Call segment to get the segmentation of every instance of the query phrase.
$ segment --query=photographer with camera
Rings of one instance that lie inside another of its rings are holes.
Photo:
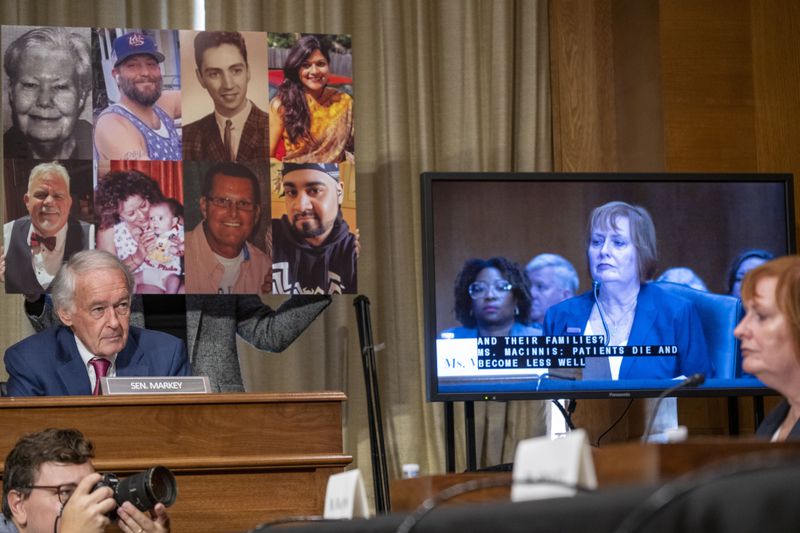
[[[0,523],[0,532],[39,533],[84,533],[103,532],[110,523],[115,509],[118,516],[117,525],[124,533],[169,533],[170,521],[164,503],[157,503],[148,515],[135,507],[129,500],[118,506],[117,484],[108,483],[108,477],[95,473],[91,460],[94,456],[94,446],[76,429],[47,429],[20,438],[6,459],[3,477],[3,512],[6,529]]]

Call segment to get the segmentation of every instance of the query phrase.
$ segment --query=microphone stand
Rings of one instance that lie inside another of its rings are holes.
[[[370,303],[367,297],[359,294],[354,300],[354,304],[357,320],[363,367],[367,400],[372,465],[375,493],[376,513],[383,514],[391,512],[391,507],[389,495],[389,482],[379,394],[379,388],[369,307]]]
[[[654,409],[649,417],[645,432],[642,437],[642,442],[647,442],[651,434],[654,422],[663,399],[680,388],[698,386],[705,382],[705,375],[701,373],[697,373],[690,376],[679,383],[663,391],[658,397]]]

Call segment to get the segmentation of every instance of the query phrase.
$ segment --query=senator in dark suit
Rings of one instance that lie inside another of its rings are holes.
[[[194,53],[196,64],[196,75],[200,84],[208,93],[214,104],[214,112],[190,124],[183,127],[183,159],[209,161],[264,161],[268,159],[268,115],[247,98],[247,91],[251,76],[245,40],[239,32],[205,31],[197,33],[194,39]]]
[[[92,395],[92,388],[86,366],[79,353],[74,334],[71,329],[63,326],[56,326],[29,337],[7,349],[4,359],[9,378],[7,388],[8,396]],[[130,327],[125,348],[117,354],[114,364],[117,376],[181,376],[192,375],[183,341],[165,333]]]
[[[195,375],[208,376],[212,392],[245,392],[237,351],[237,338],[241,338],[258,349],[267,352],[282,352],[302,333],[331,302],[331,295],[295,295],[284,302],[275,310],[265,305],[257,295],[186,295],[186,335],[190,364]],[[40,331],[57,323],[49,300],[43,296],[35,302],[25,302],[25,310],[28,319],[35,330]],[[131,324],[145,324],[141,295],[135,295],[132,304]]]
[[[64,326],[53,327],[27,338],[6,350],[4,359],[9,378],[7,387],[10,396],[99,394],[99,380],[105,376],[170,376],[189,375],[191,371],[184,342],[167,334],[129,327],[131,296],[134,278],[117,257],[105,251],[87,250],[75,254],[59,271],[51,286],[51,294],[56,312]]]

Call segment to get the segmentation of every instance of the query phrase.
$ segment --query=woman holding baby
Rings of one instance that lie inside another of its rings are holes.
[[[118,256],[134,275],[136,283],[135,293],[153,294],[178,293],[183,291],[183,274],[179,257],[183,252],[183,226],[179,203],[172,200],[165,199],[157,182],[145,173],[134,169],[111,171],[100,179],[95,194],[95,209],[100,220],[99,228],[96,236],[97,248],[108,251]]]

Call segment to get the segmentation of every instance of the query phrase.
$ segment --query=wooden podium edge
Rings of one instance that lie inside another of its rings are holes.
[[[139,470],[142,464],[148,464],[164,466],[176,472],[227,470],[239,469],[254,470],[275,470],[325,468],[343,468],[352,463],[353,458],[349,455],[300,455],[296,456],[244,456],[222,457],[214,456],[193,458],[184,460],[176,459],[165,460],[155,456],[151,459],[145,458],[138,458],[134,460],[92,460],[96,470],[117,470],[125,472]]]

